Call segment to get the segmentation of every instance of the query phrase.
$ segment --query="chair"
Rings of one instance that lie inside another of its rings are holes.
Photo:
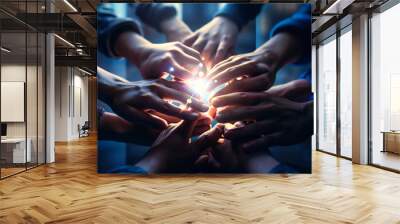
[[[89,121],[85,121],[85,122],[81,127],[78,123],[78,128],[79,138],[84,137],[88,137],[89,135],[90,125]]]

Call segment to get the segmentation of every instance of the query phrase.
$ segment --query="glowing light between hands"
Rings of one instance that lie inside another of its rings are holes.
[[[210,96],[208,88],[209,87],[209,83],[207,79],[205,78],[206,76],[206,70],[203,64],[201,63],[200,63],[197,68],[194,72],[193,78],[189,79],[185,81],[188,86],[192,89],[194,93],[198,94],[203,102],[208,103],[209,98]]]
[[[209,87],[209,83],[206,79],[198,77],[195,78],[191,79],[190,79],[186,81],[186,83],[196,94],[200,95],[201,100],[205,101],[203,102],[208,102],[210,96],[210,92],[208,88]]]

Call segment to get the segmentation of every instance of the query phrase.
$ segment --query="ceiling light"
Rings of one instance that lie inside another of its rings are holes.
[[[346,8],[354,2],[356,0],[337,0],[325,10],[324,11],[322,14],[324,15],[331,14],[342,14],[344,9]]]
[[[75,45],[74,45],[65,39],[60,36],[56,34],[53,35],[63,42],[69,46],[73,48],[75,48]]]
[[[67,0],[63,0],[65,4],[67,4],[74,12],[78,12],[78,10]]]
[[[7,53],[10,53],[12,51],[4,47],[1,47],[1,49],[0,47],[1,51],[3,51]]]
[[[89,72],[85,70],[78,67],[78,71],[79,70],[85,74],[90,75],[88,76],[92,76],[92,73]]]

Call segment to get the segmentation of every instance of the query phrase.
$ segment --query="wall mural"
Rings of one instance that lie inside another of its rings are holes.
[[[244,4],[222,3],[104,3],[97,6],[98,32],[98,100],[97,105],[98,127],[98,173],[126,173],[145,174],[168,173],[311,173],[311,137],[313,133],[313,95],[311,91],[311,8],[309,4]]]

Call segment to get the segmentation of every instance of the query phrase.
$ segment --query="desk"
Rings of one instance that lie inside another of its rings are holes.
[[[30,138],[27,139],[27,146],[25,151],[25,138],[4,138],[6,139],[1,139],[1,159],[5,160],[6,163],[22,163],[31,162],[31,145],[32,143]]]
[[[383,133],[383,148],[382,152],[390,152],[398,154],[400,154],[400,132],[398,131],[385,131],[380,133]]]

